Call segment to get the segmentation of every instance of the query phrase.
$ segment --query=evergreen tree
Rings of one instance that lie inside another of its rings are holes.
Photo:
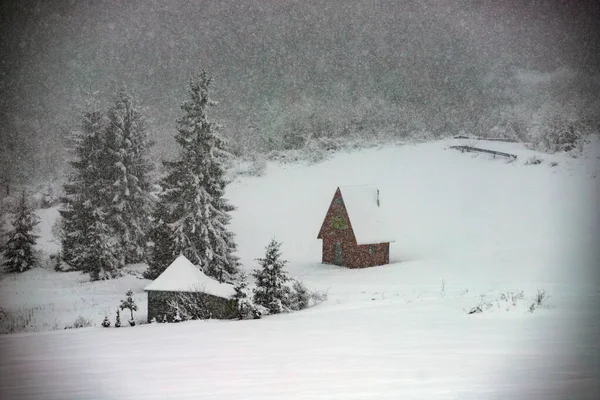
[[[170,230],[171,259],[181,252],[195,265],[202,265],[204,272],[222,282],[233,280],[238,273],[239,260],[234,254],[236,247],[233,234],[225,228],[230,221],[229,212],[235,209],[224,199],[225,181],[225,160],[232,155],[225,150],[226,142],[218,133],[220,125],[208,119],[207,112],[208,106],[217,104],[209,98],[209,87],[211,80],[203,70],[196,79],[190,82],[188,93],[190,98],[181,105],[183,114],[178,120],[178,131],[175,138],[180,147],[180,157],[175,161],[164,163],[168,173],[161,181],[162,190],[159,201],[163,204],[163,210],[168,214],[164,220]]]
[[[270,314],[276,314],[285,311],[289,289],[285,284],[290,280],[283,268],[287,262],[286,260],[281,260],[280,243],[272,239],[266,249],[265,258],[256,259],[259,261],[261,268],[254,271],[253,275],[256,281],[256,287],[254,290],[254,303],[268,309]]]
[[[122,275],[121,270],[123,266],[121,254],[124,254],[118,238],[107,222],[107,214],[100,207],[92,211],[93,222],[88,229],[88,242],[91,247],[79,258],[83,264],[82,271],[89,274],[91,281],[111,279]]]
[[[98,164],[99,152],[102,147],[102,130],[104,126],[101,113],[97,110],[85,111],[82,115],[82,130],[73,132],[71,138],[74,160],[70,162],[72,170],[64,187],[65,194],[61,199],[63,206],[59,212],[62,218],[61,236],[63,259],[72,269],[83,270],[85,255],[91,247],[89,229],[94,220],[92,213],[99,197],[97,180],[101,177],[101,169]]]
[[[120,314],[120,312],[118,308],[117,307],[116,314],[116,319],[115,324],[114,326],[118,328],[119,327],[121,327]]]
[[[73,133],[75,159],[70,163],[73,169],[68,182],[64,185],[65,195],[62,199],[63,209],[59,211],[63,219],[61,236],[63,259],[73,269],[89,273],[92,280],[109,279],[118,276],[123,265],[121,243],[117,240],[109,220],[106,205],[103,201],[105,193],[107,168],[103,157],[104,141],[104,122],[100,111],[92,110],[83,113],[82,131]]]
[[[9,272],[23,272],[36,265],[37,261],[33,252],[38,236],[33,233],[35,228],[39,222],[39,218],[35,214],[33,210],[28,203],[25,191],[23,191],[19,202],[14,211],[15,216],[12,222],[12,229],[8,233],[8,241],[4,249],[4,254],[5,260],[4,265]]]
[[[105,316],[105,317],[102,323],[102,326],[106,328],[109,327],[110,327],[111,324],[108,318],[108,316]]]
[[[107,167],[105,172],[107,181],[103,189],[108,212],[109,224],[119,237],[123,251],[122,258],[122,264],[142,261],[144,257],[145,243],[145,233],[148,229],[149,217],[152,206],[150,195],[151,184],[149,174],[152,170],[152,163],[149,157],[149,150],[152,144],[147,135],[147,125],[136,104],[134,96],[122,88],[117,94],[114,105],[108,110],[108,123],[105,134],[105,144],[102,150],[103,164]]]
[[[174,244],[172,237],[172,231],[165,221],[168,217],[168,213],[165,206],[162,202],[158,202],[154,210],[150,229],[148,237],[152,244],[150,248],[147,252],[148,268],[144,273],[144,278],[154,280],[164,271],[173,260],[175,255]]]
[[[235,301],[238,314],[238,319],[242,320],[252,316],[256,315],[256,311],[254,306],[252,302],[252,298],[249,296],[250,292],[248,285],[246,273],[242,271],[239,276],[239,279],[234,288],[235,293],[232,297]]]

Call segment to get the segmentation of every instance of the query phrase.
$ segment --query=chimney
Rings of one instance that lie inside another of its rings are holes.
[[[379,208],[380,204],[379,193],[379,189],[377,189],[377,205]]]

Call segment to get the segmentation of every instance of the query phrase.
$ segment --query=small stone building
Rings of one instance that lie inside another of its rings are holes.
[[[317,238],[322,240],[322,262],[353,268],[359,268],[389,264],[389,244],[394,241],[386,222],[380,206],[379,190],[372,186],[343,186],[337,188],[319,232]]]
[[[143,289],[148,293],[148,319],[149,323],[154,317],[158,321],[162,322],[166,316],[167,321],[172,322],[175,314],[168,304],[169,300],[175,299],[178,294],[186,293],[191,294],[205,310],[206,318],[223,319],[231,319],[236,317],[236,308],[235,301],[230,298],[235,292],[232,285],[221,283],[203,273],[200,268],[194,265],[185,256],[180,255],[170,264],[164,272]]]

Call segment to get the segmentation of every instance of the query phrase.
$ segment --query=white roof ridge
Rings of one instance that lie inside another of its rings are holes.
[[[153,281],[144,288],[145,291],[187,292],[194,292],[199,290],[204,293],[224,298],[228,298],[235,293],[232,285],[219,282],[215,279],[206,275],[199,267],[194,264],[182,254],[181,254]]]

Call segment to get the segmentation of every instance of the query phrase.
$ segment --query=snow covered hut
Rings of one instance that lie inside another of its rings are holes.
[[[178,294],[187,293],[193,294],[192,298],[198,302],[198,306],[204,309],[203,313],[209,318],[226,319],[234,318],[236,309],[235,301],[230,298],[235,292],[232,285],[221,283],[205,274],[196,266],[184,256],[180,255],[166,268],[164,272],[143,289],[148,293],[148,322],[154,318],[158,321],[163,321],[165,316],[170,323],[176,315],[168,304],[170,300],[174,300]]]
[[[379,191],[376,187],[364,185],[366,186],[342,186],[337,188],[317,237],[322,240],[322,262],[353,268],[359,268],[389,264],[389,244],[394,241],[385,222],[385,218],[380,207]]]

